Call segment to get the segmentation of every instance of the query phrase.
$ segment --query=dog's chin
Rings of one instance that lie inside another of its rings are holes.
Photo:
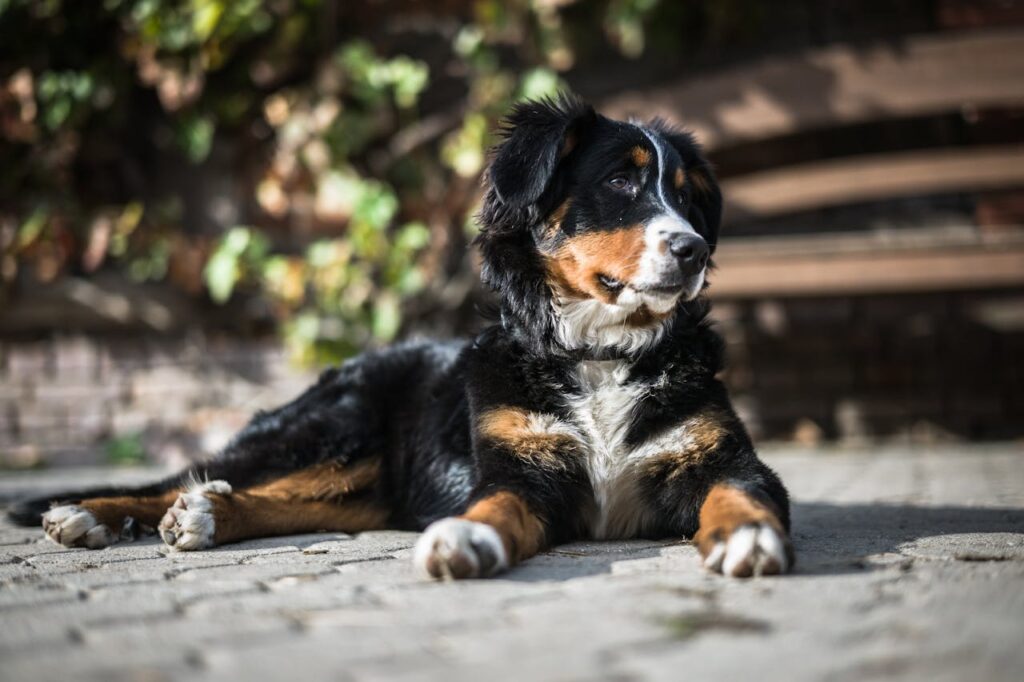
[[[632,285],[627,288],[640,303],[651,311],[658,313],[664,313],[676,306],[679,301],[690,301],[696,298],[703,288],[705,272],[703,270],[698,274],[672,281],[650,285]]]
[[[673,281],[660,280],[652,284],[625,283],[614,302],[606,302],[596,298],[574,299],[553,298],[556,338],[565,348],[601,350],[615,349],[629,353],[641,351],[658,341],[666,329],[666,323],[681,300],[693,300],[700,292],[704,282],[704,272],[697,275]],[[642,314],[637,318],[635,313],[653,313],[653,315]]]

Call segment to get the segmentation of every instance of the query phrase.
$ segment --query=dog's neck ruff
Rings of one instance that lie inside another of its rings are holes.
[[[630,326],[627,320],[632,311],[616,305],[610,305],[594,299],[576,300],[561,300],[553,295],[551,302],[553,321],[554,339],[558,346],[569,354],[584,359],[610,359],[634,357],[656,345],[665,334],[668,325],[666,321],[638,327]]]

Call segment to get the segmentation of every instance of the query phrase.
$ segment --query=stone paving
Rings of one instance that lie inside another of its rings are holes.
[[[1005,446],[932,451],[887,449],[870,453],[778,451],[765,456],[792,489],[798,567],[793,576],[736,581],[704,573],[690,544],[670,541],[583,543],[559,547],[492,581],[429,583],[410,570],[413,533],[375,532],[352,537],[335,533],[260,540],[189,554],[169,553],[153,539],[96,551],[62,549],[44,540],[40,531],[0,524],[0,680],[234,680],[290,678],[304,680],[706,680],[771,679],[852,682],[869,679],[922,680],[1021,680],[1024,672],[1024,447]],[[61,471],[0,475],[0,500],[63,485],[153,476],[152,472],[113,470]]]

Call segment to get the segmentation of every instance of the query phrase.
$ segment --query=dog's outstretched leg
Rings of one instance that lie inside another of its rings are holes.
[[[778,516],[768,505],[741,489],[725,484],[717,484],[711,488],[700,510],[700,527],[693,540],[702,556],[704,565],[707,569],[734,577],[786,573],[793,564],[793,551],[786,531]]]
[[[123,540],[132,540],[140,535],[152,533],[165,511],[173,502],[178,494],[178,490],[170,490],[159,494],[147,496],[122,496],[87,499],[71,504],[58,504],[42,514],[42,524],[47,537],[57,543],[67,547],[85,547],[97,550]]]
[[[417,544],[415,562],[426,573],[435,578],[468,578],[492,576],[536,554],[544,544],[544,525],[536,515],[532,513],[520,496],[512,492],[502,491],[482,499],[471,506],[463,516],[443,519],[428,527]]]
[[[379,476],[379,460],[365,460],[350,466],[335,462],[322,463],[256,486],[234,491],[225,481],[211,481],[180,493],[159,522],[159,533],[168,547],[184,551],[197,550],[246,539],[321,531],[358,532],[386,527],[390,514],[388,507],[377,500],[372,489]]]

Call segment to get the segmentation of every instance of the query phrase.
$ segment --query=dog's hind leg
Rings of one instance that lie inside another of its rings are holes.
[[[246,539],[321,531],[354,532],[385,528],[391,512],[375,492],[380,470],[379,459],[367,459],[347,466],[335,461],[318,464],[252,487],[236,490],[223,481],[204,483],[180,494],[170,507],[159,524],[160,535],[168,546],[180,550],[195,550]]]
[[[144,534],[152,533],[168,508],[178,496],[180,489],[171,489],[164,492],[143,496],[116,496],[85,499],[75,503],[56,505],[41,515],[45,533],[53,541],[68,547],[83,547],[97,549],[108,546],[121,540],[130,540]]]

